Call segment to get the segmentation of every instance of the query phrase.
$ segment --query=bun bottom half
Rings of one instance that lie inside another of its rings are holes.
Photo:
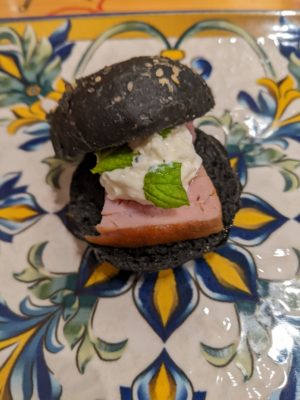
[[[240,199],[241,187],[238,176],[231,168],[226,151],[220,142],[213,137],[206,134],[200,130],[196,129],[197,137],[195,143],[195,150],[201,156],[206,172],[212,181],[217,192],[221,203],[224,229],[220,232],[203,238],[182,241],[174,243],[135,248],[110,247],[104,246],[90,245],[95,249],[95,253],[100,263],[105,261],[110,263],[119,269],[135,271],[155,271],[178,266],[192,259],[201,257],[205,253],[213,250],[226,242],[234,217],[240,206]],[[70,202],[68,206],[66,218],[68,228],[79,238],[84,240],[85,236],[98,234],[95,227],[101,221],[101,211],[103,207],[105,194],[104,189],[99,182],[99,175],[90,173],[90,169],[94,167],[96,160],[94,154],[88,153],[73,174],[70,190]]]

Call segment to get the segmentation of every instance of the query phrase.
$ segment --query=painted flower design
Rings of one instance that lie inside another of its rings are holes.
[[[230,231],[230,239],[244,246],[253,246],[258,245],[265,241],[273,232],[281,227],[288,219],[275,210],[271,205],[259,197],[249,193],[243,193],[241,197],[241,208],[237,213],[233,222],[233,225]]]
[[[242,186],[246,185],[248,178],[248,168],[259,166],[265,166],[269,165],[272,159],[272,155],[269,150],[263,148],[259,139],[254,136],[249,134],[249,127],[243,122],[238,122],[234,121],[229,111],[225,111],[221,117],[212,116],[204,116],[198,120],[198,127],[200,128],[204,126],[213,126],[218,128],[223,132],[224,140],[229,157],[231,166],[239,176]]]
[[[190,381],[184,373],[173,361],[168,354],[166,350],[163,350],[161,354],[157,357],[155,361],[136,377],[131,388],[122,387],[120,388],[121,396],[121,400],[154,400],[158,399],[183,400],[205,400],[206,396],[206,392],[195,392]]]
[[[7,127],[8,134],[15,134],[19,129],[23,129],[23,133],[30,135],[30,139],[19,146],[20,149],[26,151],[33,151],[38,149],[42,145],[50,140],[50,128],[47,119],[47,106],[46,102],[50,102],[50,106],[55,105],[61,97],[65,89],[65,82],[60,78],[55,85],[55,91],[48,94],[46,99],[36,101],[36,102],[30,105],[21,105],[13,107],[11,110],[14,115],[15,119],[10,122]]]
[[[199,294],[195,282],[189,272],[184,267],[179,267],[175,269],[167,269],[159,272],[146,274],[140,277],[134,288],[134,298],[136,305],[143,316],[163,341],[166,341],[171,334],[176,330],[193,311],[197,306],[199,299]]]
[[[67,21],[49,36],[38,40],[34,31],[30,25],[27,26],[22,36],[11,28],[2,28],[0,35],[0,40],[4,39],[9,43],[0,45],[0,107],[10,106],[19,103],[23,103],[30,105],[38,101],[42,97],[49,96],[54,90],[53,85],[61,70],[62,63],[71,53],[74,43],[68,43],[67,39],[71,26],[71,22]]]
[[[277,82],[268,78],[264,78],[257,81],[266,89],[260,91],[256,102],[246,91],[241,91],[238,96],[238,100],[254,113],[256,117],[244,122],[240,122],[234,121],[230,113],[227,110],[221,117],[209,116],[205,116],[199,119],[198,126],[212,125],[222,130],[225,137],[225,142],[230,159],[231,166],[235,169],[239,176],[243,187],[247,184],[249,168],[270,167],[277,170],[282,176],[284,183],[284,191],[289,191],[297,189],[300,185],[300,180],[298,170],[300,166],[300,160],[287,157],[284,151],[288,146],[288,139],[300,141],[299,129],[300,125],[300,113],[297,112],[290,116],[286,117],[286,112],[292,103],[300,98],[300,91],[294,88],[294,79],[290,76],[288,76],[281,81]]]
[[[141,276],[134,273],[119,270],[110,264],[102,260],[100,255],[93,249],[88,248],[83,256],[78,273],[61,274],[57,275],[46,271],[43,262],[43,251],[48,243],[40,243],[31,248],[28,255],[29,265],[24,271],[16,275],[17,280],[28,284],[32,294],[40,300],[50,301],[51,306],[35,306],[30,303],[35,316],[40,316],[46,320],[40,323],[31,319],[30,325],[35,327],[31,335],[48,335],[47,330],[56,331],[58,323],[63,322],[63,334],[71,348],[76,350],[76,358],[78,369],[83,374],[89,361],[95,356],[105,361],[120,359],[126,347],[127,339],[117,343],[109,343],[94,335],[93,330],[93,316],[97,305],[101,313],[101,298],[120,296],[131,289],[137,308],[155,332],[159,335],[163,342],[178,328],[197,306],[200,292],[192,275],[193,269],[186,266]],[[252,259],[247,251],[235,245],[230,245],[216,253],[209,253],[205,259],[196,261],[196,277],[202,289],[216,300],[229,301],[238,301],[245,299],[256,302],[255,266]],[[155,398],[161,389],[160,383],[164,383],[165,390],[176,399],[205,399],[205,393],[194,393],[191,385],[187,378],[173,362],[164,350],[156,361],[134,381],[132,393],[145,393],[146,398]],[[122,395],[124,399],[131,398],[129,389],[124,388]],[[27,332],[27,323],[20,322],[20,329]],[[26,314],[26,308],[21,307],[22,314]],[[22,340],[18,337],[16,341]]]
[[[252,154],[246,164],[251,167],[271,165],[273,168],[277,168],[281,174],[285,182],[284,191],[294,190],[300,186],[300,180],[297,171],[300,166],[300,161],[297,159],[292,159],[288,157],[281,151],[273,148],[269,148],[270,145],[276,145],[284,149],[288,148],[288,138],[300,142],[300,113],[294,113],[289,116],[285,116],[290,105],[295,101],[300,99],[300,91],[294,88],[294,79],[289,75],[281,81],[276,82],[268,78],[264,78],[257,81],[267,90],[261,90],[256,101],[247,93],[243,91],[239,93],[239,100],[250,108],[263,122],[256,125],[256,138],[252,139],[252,143],[256,143],[257,151]]]
[[[31,284],[30,288],[33,295],[40,300],[48,300],[60,310],[60,315],[64,322],[63,332],[66,340],[72,349],[76,347],[76,359],[78,370],[83,373],[88,362],[96,355],[104,360],[115,360],[120,358],[126,346],[127,340],[117,343],[109,343],[95,336],[92,329],[94,312],[101,297],[110,297],[119,296],[129,290],[133,283],[134,275],[127,272],[121,271],[109,264],[99,260],[94,250],[90,248],[84,253],[78,273],[55,275],[45,271],[42,256],[47,243],[45,242],[34,246],[30,249],[28,258],[31,265],[21,273],[16,275],[17,280]]]
[[[22,174],[18,172],[15,173],[10,173],[5,175],[0,178],[0,239],[4,241],[11,242],[14,236],[15,235],[20,233],[31,226],[39,220],[44,213],[43,209],[38,205],[33,195],[27,192],[27,186],[17,186]]]
[[[7,128],[9,134],[14,134],[21,128],[35,124],[44,123],[46,124],[46,117],[47,111],[44,104],[42,104],[48,100],[43,101],[39,100],[30,105],[26,106],[25,105],[13,107],[11,110],[15,116],[16,120],[11,121]],[[47,99],[54,102],[58,102],[65,90],[65,83],[62,79],[58,79],[54,86],[55,91],[52,92],[47,95]]]
[[[33,305],[27,297],[20,305],[20,315],[10,310],[3,300],[0,301],[0,351],[6,349],[10,349],[10,352],[0,370],[0,397],[5,400],[22,399],[20,398],[29,399],[36,393],[40,399],[44,399],[55,400],[60,398],[61,392],[61,386],[60,386],[47,366],[44,356],[44,349],[53,354],[63,349],[63,347],[57,338],[57,328],[60,315],[59,307],[55,306],[45,306],[41,308]]]
[[[258,298],[256,284],[256,269],[254,261],[250,253],[243,248],[229,242],[228,244],[212,252],[208,253],[202,258],[195,260],[195,271],[197,280],[202,290],[210,297],[218,301],[235,302],[242,300],[246,300],[250,302],[256,302]]]
[[[240,92],[238,97],[240,101],[244,103],[257,115],[264,118],[267,122],[261,126],[263,127],[257,129],[257,133],[260,138],[267,139],[270,137],[270,141],[276,141],[273,139],[282,139],[279,144],[286,148],[287,142],[283,139],[288,138],[298,141],[300,140],[299,131],[300,113],[295,113],[287,117],[285,113],[290,105],[295,101],[300,99],[300,91],[294,87],[295,85],[293,78],[289,75],[277,82],[268,78],[263,78],[258,80],[257,83],[265,88],[259,92],[257,101],[254,100],[247,92],[243,91]]]
[[[218,301],[237,302],[243,299],[253,302],[257,302],[256,277],[256,270],[254,261],[249,252],[239,246],[233,244],[229,244],[212,253],[208,253],[202,258],[195,261],[195,277],[200,287],[198,287],[193,277],[193,269],[190,265],[178,267],[173,270],[169,269],[155,273],[146,274],[140,277],[135,284],[133,294],[136,305],[141,314],[156,333],[165,342],[172,334],[192,313],[197,306],[201,293],[198,288],[210,297]]]

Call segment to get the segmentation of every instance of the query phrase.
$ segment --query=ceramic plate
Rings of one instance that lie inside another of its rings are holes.
[[[300,311],[299,261],[300,257],[300,176],[300,16],[294,13],[276,14],[237,14],[185,13],[181,14],[141,14],[3,21],[0,28],[0,173],[0,293],[0,399],[9,400],[33,399],[144,400],[182,400],[249,399],[300,400],[300,353],[299,349]],[[214,252],[174,269],[142,275],[124,272],[107,263],[99,264],[92,249],[74,237],[65,227],[65,213],[70,179],[75,165],[54,158],[45,114],[61,97],[66,83],[109,64],[134,56],[161,54],[181,61],[191,66],[207,80],[215,95],[216,106],[208,115],[196,121],[197,126],[218,138],[227,148],[232,166],[239,175],[243,189],[240,211],[236,215],[228,243]]]

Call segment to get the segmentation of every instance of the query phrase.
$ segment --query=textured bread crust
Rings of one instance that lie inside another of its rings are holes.
[[[202,157],[204,166],[216,189],[222,205],[224,231],[203,238],[188,240],[175,243],[130,249],[99,246],[93,246],[96,250],[99,261],[107,261],[121,269],[139,271],[153,271],[175,267],[192,259],[199,257],[204,253],[212,250],[225,242],[235,214],[239,208],[241,188],[238,177],[230,166],[226,151],[219,141],[197,129],[197,136],[195,147],[198,154]],[[75,235],[83,239],[87,235],[96,235],[95,225],[99,223],[101,210],[104,203],[104,190],[99,183],[99,176],[91,174],[89,170],[95,163],[94,155],[88,154],[75,172],[72,181],[70,195],[71,199],[67,214],[67,222],[69,227]]]
[[[140,137],[145,137],[169,127],[173,127],[202,116],[215,105],[211,91],[200,75],[195,73],[188,67],[176,61],[162,57],[137,57],[105,68],[94,74],[77,80],[73,88],[69,84],[55,111],[48,116],[51,129],[51,138],[57,158],[73,158],[86,153],[109,147],[123,144]]]

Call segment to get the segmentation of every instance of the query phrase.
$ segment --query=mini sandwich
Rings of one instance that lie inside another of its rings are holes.
[[[225,149],[216,139],[194,128],[193,120],[209,111],[214,105],[213,94],[203,79],[189,68],[181,63],[162,57],[137,57],[105,68],[94,74],[77,80],[75,85],[68,87],[55,111],[49,115],[52,141],[57,158],[81,160],[72,178],[67,216],[68,225],[74,234],[95,247],[99,261],[106,261],[122,269],[141,271],[171,268],[198,257],[225,242],[235,214],[239,207],[240,187],[238,178],[230,166]]]

